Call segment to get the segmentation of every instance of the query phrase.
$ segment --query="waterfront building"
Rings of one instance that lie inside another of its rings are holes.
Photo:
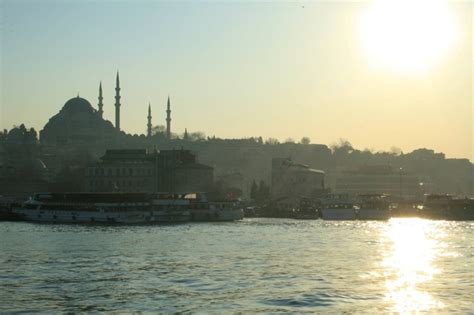
[[[325,182],[324,184],[325,175],[324,171],[313,169],[306,165],[293,162],[290,158],[272,158],[272,169],[271,173],[272,179],[271,195],[273,200],[280,198],[285,197],[291,200],[295,197],[300,198],[310,198],[319,194],[325,190]]]
[[[338,193],[361,194],[386,194],[406,198],[412,198],[418,196],[422,188],[419,177],[401,168],[394,168],[388,165],[368,165],[355,169],[349,170],[345,170],[339,173],[336,179],[335,191]]]
[[[216,183],[220,189],[225,195],[231,199],[234,199],[242,197],[250,197],[249,194],[248,184],[245,179],[242,173],[238,171],[234,171],[216,176]]]
[[[188,150],[166,150],[149,152],[143,149],[133,150],[107,150],[101,161],[90,165],[86,168],[85,179],[85,191],[90,192],[141,192],[145,193],[162,192],[207,192],[213,188],[213,168],[196,162],[196,156]]]

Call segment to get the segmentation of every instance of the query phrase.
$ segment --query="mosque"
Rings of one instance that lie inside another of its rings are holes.
[[[120,122],[120,111],[121,103],[119,74],[117,71],[115,93],[115,125],[103,118],[103,104],[102,87],[101,82],[99,86],[98,109],[96,109],[85,99],[78,96],[67,101],[59,112],[51,118],[40,132],[40,140],[41,144],[54,146],[69,145],[100,145],[106,143],[116,143],[118,137],[121,133]],[[166,115],[166,135],[167,139],[171,139],[171,118],[170,99],[168,96]],[[148,108],[147,138],[152,136],[152,125],[151,104]]]

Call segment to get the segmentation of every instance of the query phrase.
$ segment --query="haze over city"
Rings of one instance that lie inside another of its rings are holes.
[[[113,122],[115,74],[119,69],[122,89],[122,129],[129,133],[145,133],[148,102],[153,108],[153,124],[165,125],[166,96],[171,95],[174,132],[203,131],[206,135],[230,138],[257,136],[299,140],[306,135],[314,143],[330,144],[343,137],[360,149],[388,150],[397,146],[405,152],[424,146],[445,153],[448,157],[473,158],[472,120],[472,2],[451,3],[437,2],[430,7],[419,5],[406,14],[402,7],[408,3],[322,1],[318,2],[227,3],[189,2],[65,2],[1,1],[1,86],[0,127],[8,129],[21,122],[40,131],[51,116],[57,113],[66,100],[79,94],[96,106],[100,80],[104,90],[104,117]]]
[[[181,1],[149,0],[0,0],[0,313],[161,313],[413,314],[470,314],[474,308],[474,260],[473,25],[474,1],[441,0],[376,0],[354,1],[328,0]]]

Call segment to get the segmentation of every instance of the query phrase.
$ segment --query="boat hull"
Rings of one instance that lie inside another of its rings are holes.
[[[388,209],[359,209],[358,212],[358,216],[357,216],[359,220],[386,220],[390,219],[390,210]]]
[[[469,209],[471,210],[465,209],[424,209],[420,212],[420,216],[423,218],[435,220],[459,221],[470,221],[474,220],[474,209]]]
[[[313,213],[309,214],[298,214],[293,218],[300,220],[315,220],[319,219],[319,214],[317,213]]]
[[[337,209],[330,208],[326,209],[322,209],[321,212],[321,216],[323,220],[355,220],[356,218],[356,214],[354,209]]]
[[[189,212],[177,213],[168,213],[148,211],[118,212],[83,211],[53,210],[47,210],[17,209],[12,211],[25,221],[41,222],[64,223],[90,223],[113,224],[135,224],[158,223],[171,223],[188,222],[190,218]]]
[[[191,221],[198,222],[226,221],[235,221],[244,219],[244,214],[243,209],[231,209],[219,210],[195,209],[190,211]]]

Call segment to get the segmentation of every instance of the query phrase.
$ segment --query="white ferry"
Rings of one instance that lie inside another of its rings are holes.
[[[176,223],[194,221],[233,221],[243,219],[243,210],[237,201],[208,201],[205,194],[179,194],[161,193],[155,194],[133,193],[39,193],[25,202],[23,206],[12,209],[13,213],[23,220],[29,221],[67,223],[99,223],[134,224],[151,223]]]
[[[20,218],[27,221],[69,223],[105,223],[128,224],[155,223],[167,223],[184,222],[189,220],[189,212],[185,209],[177,208],[175,202],[169,207],[155,208],[155,202],[151,200],[149,195],[136,193],[39,193],[29,200],[21,207],[12,209],[12,212],[18,214]],[[160,204],[166,204],[166,200]]]
[[[390,219],[390,204],[387,199],[387,195],[373,194],[364,194],[357,196],[357,218],[360,220],[386,220]]]
[[[327,220],[356,220],[356,212],[354,208],[354,204],[347,194],[332,194],[320,199],[321,203],[321,207],[320,211],[322,219]]]

